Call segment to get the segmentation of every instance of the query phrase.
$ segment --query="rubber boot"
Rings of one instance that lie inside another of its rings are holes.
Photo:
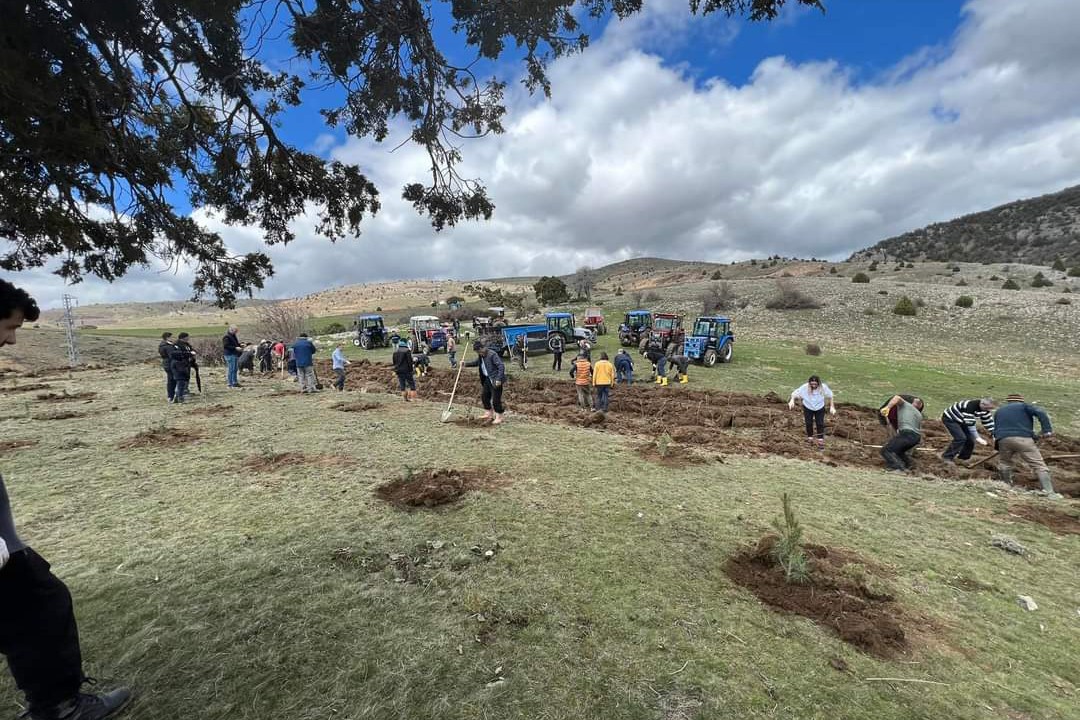
[[[1042,490],[1049,495],[1055,493],[1054,487],[1052,483],[1051,477],[1048,471],[1037,471],[1037,477],[1040,483]]]
[[[663,378],[660,377],[662,376],[656,375],[655,378],[655,384],[662,385],[663,383]]]
[[[1013,480],[1012,476],[1013,472],[1011,468],[1002,466],[999,466],[998,471],[1000,480],[1007,485],[1012,486],[1013,484]]]
[[[661,378],[661,386],[665,387],[669,385],[669,380],[666,376]]]
[[[686,384],[689,382],[687,374],[680,374],[679,377],[679,383],[682,384]]]

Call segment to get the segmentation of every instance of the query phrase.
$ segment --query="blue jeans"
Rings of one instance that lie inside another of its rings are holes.
[[[448,358],[450,365],[452,368],[457,366],[456,351],[448,351]]]
[[[238,356],[234,355],[226,355],[225,357],[227,368],[227,383],[228,387],[235,387],[239,385],[237,373],[238,371]]]
[[[941,457],[946,460],[955,459],[966,460],[970,459],[974,448],[975,442],[967,426],[948,419],[943,419],[943,424],[952,437],[952,441]]]
[[[606,413],[609,407],[609,397],[611,386],[609,385],[597,385],[596,387],[595,410]]]
[[[184,397],[189,394],[188,389],[190,380],[190,376],[175,376],[174,402],[182,402]]]
[[[616,376],[616,384],[623,382],[627,384],[633,384],[633,369],[617,369]]]

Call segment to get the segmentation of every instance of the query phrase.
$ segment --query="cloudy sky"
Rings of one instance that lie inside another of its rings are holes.
[[[263,297],[290,297],[341,284],[407,278],[469,278],[571,272],[576,268],[645,255],[727,262],[772,254],[839,259],[880,239],[939,220],[1080,183],[1080,6],[1076,0],[827,0],[828,14],[797,9],[769,26],[688,15],[687,0],[646,0],[646,12],[628,21],[607,23],[584,54],[560,60],[551,67],[551,100],[515,89],[508,95],[507,133],[466,143],[464,174],[483,178],[498,208],[491,222],[466,224],[438,234],[399,197],[401,185],[425,177],[425,156],[393,139],[381,145],[329,134],[312,119],[287,129],[295,142],[339,159],[359,163],[381,188],[383,208],[359,238],[332,245],[314,237],[310,223],[298,223],[298,241],[270,251],[277,270]],[[150,269],[111,285],[90,279],[70,289],[44,271],[6,275],[52,307],[67,290],[82,303],[187,298],[191,275]],[[260,247],[258,232],[223,225],[199,209],[199,220],[221,232],[237,252]]]

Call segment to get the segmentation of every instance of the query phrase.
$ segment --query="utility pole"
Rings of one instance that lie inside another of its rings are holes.
[[[63,294],[64,314],[64,319],[66,335],[66,340],[70,367],[74,367],[78,365],[80,361],[73,313],[73,307],[77,306],[77,299],[69,294]]]

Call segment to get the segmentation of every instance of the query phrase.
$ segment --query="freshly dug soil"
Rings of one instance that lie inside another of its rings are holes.
[[[432,507],[457,502],[467,491],[490,491],[505,484],[496,474],[484,469],[464,470],[435,469],[421,471],[411,476],[398,479],[377,487],[374,492],[378,497],[394,505],[405,508]]]
[[[381,403],[356,400],[356,401],[338,403],[332,406],[333,409],[345,412],[361,412],[378,409],[382,407]]]
[[[492,418],[482,418],[478,416],[476,417],[456,417],[452,419],[452,423],[460,427],[475,429],[492,428]]]
[[[846,565],[857,562],[865,567],[874,567],[873,563],[864,563],[852,552],[813,545],[804,546],[810,565],[810,580],[803,584],[788,583],[771,553],[777,538],[771,535],[765,537],[754,547],[731,557],[725,565],[725,573],[737,584],[749,590],[771,608],[804,616],[836,632],[845,641],[876,657],[890,658],[906,650],[908,646],[902,622],[904,618],[902,610],[889,594],[875,592],[840,571]]]
[[[30,447],[36,446],[39,441],[34,439],[26,439],[22,440],[13,440],[0,442],[0,456],[11,452]]]
[[[50,392],[39,394],[35,396],[35,400],[39,402],[50,403],[57,403],[73,401],[88,401],[93,399],[98,393],[90,391],[70,394],[65,391],[59,394]]]
[[[788,410],[785,400],[772,393],[761,395],[693,390],[694,385],[675,387],[643,383],[613,389],[608,414],[585,413],[576,407],[572,380],[522,376],[519,371],[507,384],[503,399],[511,413],[580,427],[584,426],[640,438],[654,439],[659,432],[667,432],[675,441],[703,452],[757,456],[778,455],[828,464],[881,469],[885,468],[877,447],[886,438],[875,408],[840,403],[837,416],[828,416],[826,450],[820,451],[806,443],[801,412]],[[913,456],[919,472],[952,479],[993,479],[997,470],[994,459],[972,469],[953,467],[942,462],[939,456],[952,438],[939,420],[929,418],[923,422],[923,442]],[[356,390],[366,387],[396,394],[397,383],[387,364],[354,365],[348,370],[347,389]],[[454,374],[445,368],[432,368],[417,384],[421,399],[446,402],[454,382]],[[1057,491],[1072,497],[1080,497],[1080,458],[1049,461]],[[1080,439],[1056,435],[1039,443],[1044,457],[1080,453]],[[463,378],[454,404],[478,407],[479,389],[475,377]],[[1019,468],[1015,474],[1017,485],[1032,489],[1040,487],[1032,472]],[[331,373],[329,361],[321,361],[319,376]]]
[[[1059,534],[1080,534],[1080,515],[1069,513],[1048,508],[1020,504],[1010,505],[1009,514],[1040,524]]]
[[[0,387],[0,394],[10,394],[34,391],[43,390],[51,388],[51,385],[44,383],[28,383],[30,384],[21,385]]]
[[[134,436],[118,443],[117,447],[121,449],[129,449],[151,447],[171,447],[186,444],[200,439],[204,436],[200,433],[173,428],[155,428],[141,432]]]

